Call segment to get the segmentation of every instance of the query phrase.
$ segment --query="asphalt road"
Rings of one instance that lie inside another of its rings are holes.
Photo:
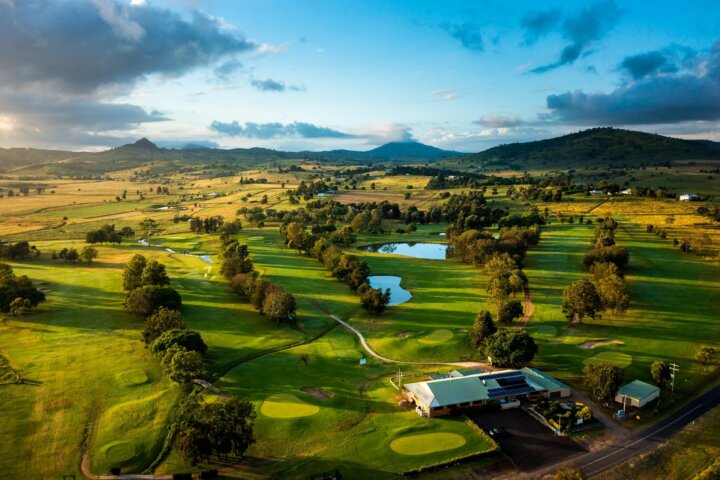
[[[655,447],[660,443],[667,441],[675,435],[685,426],[716,406],[720,403],[720,386],[716,386],[681,409],[662,421],[637,433],[621,444],[610,446],[575,459],[573,463],[581,469],[587,477],[591,477],[632,457]]]

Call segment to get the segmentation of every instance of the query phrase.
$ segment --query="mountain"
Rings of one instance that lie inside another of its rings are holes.
[[[158,151],[160,150],[155,143],[144,137],[132,144],[127,144],[118,148],[122,149],[137,149],[151,151]]]
[[[573,168],[588,166],[634,166],[663,163],[681,160],[720,160],[720,146],[715,142],[695,140],[686,140],[642,132],[612,128],[594,128],[546,140],[502,145],[462,158],[459,163],[493,167],[520,169],[544,167]]]
[[[436,160],[458,157],[466,155],[466,154],[459,152],[444,150],[417,142],[391,142],[368,151],[341,150],[337,150],[314,152],[307,151],[298,152],[307,158],[342,162],[353,161],[372,162],[404,162]]]

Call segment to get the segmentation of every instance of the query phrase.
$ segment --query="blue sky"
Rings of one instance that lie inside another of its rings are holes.
[[[713,1],[566,2],[480,1],[380,1],[97,0],[0,0],[0,59],[0,145],[102,150],[144,135],[165,146],[201,143],[225,148],[259,146],[290,150],[343,148],[368,149],[389,141],[416,140],[450,150],[477,151],[502,143],[544,138],[593,126],[610,125],[691,138],[720,138],[720,5]]]

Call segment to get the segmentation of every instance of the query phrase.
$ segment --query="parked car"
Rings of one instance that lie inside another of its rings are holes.
[[[507,434],[507,430],[502,427],[493,427],[489,429],[488,433],[490,436],[495,438],[503,436]]]

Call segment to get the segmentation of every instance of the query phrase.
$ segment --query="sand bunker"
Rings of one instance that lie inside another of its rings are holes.
[[[579,345],[580,348],[587,349],[592,349],[596,347],[607,345],[618,344],[624,343],[615,339],[605,339],[603,340],[599,340],[587,341]]]

